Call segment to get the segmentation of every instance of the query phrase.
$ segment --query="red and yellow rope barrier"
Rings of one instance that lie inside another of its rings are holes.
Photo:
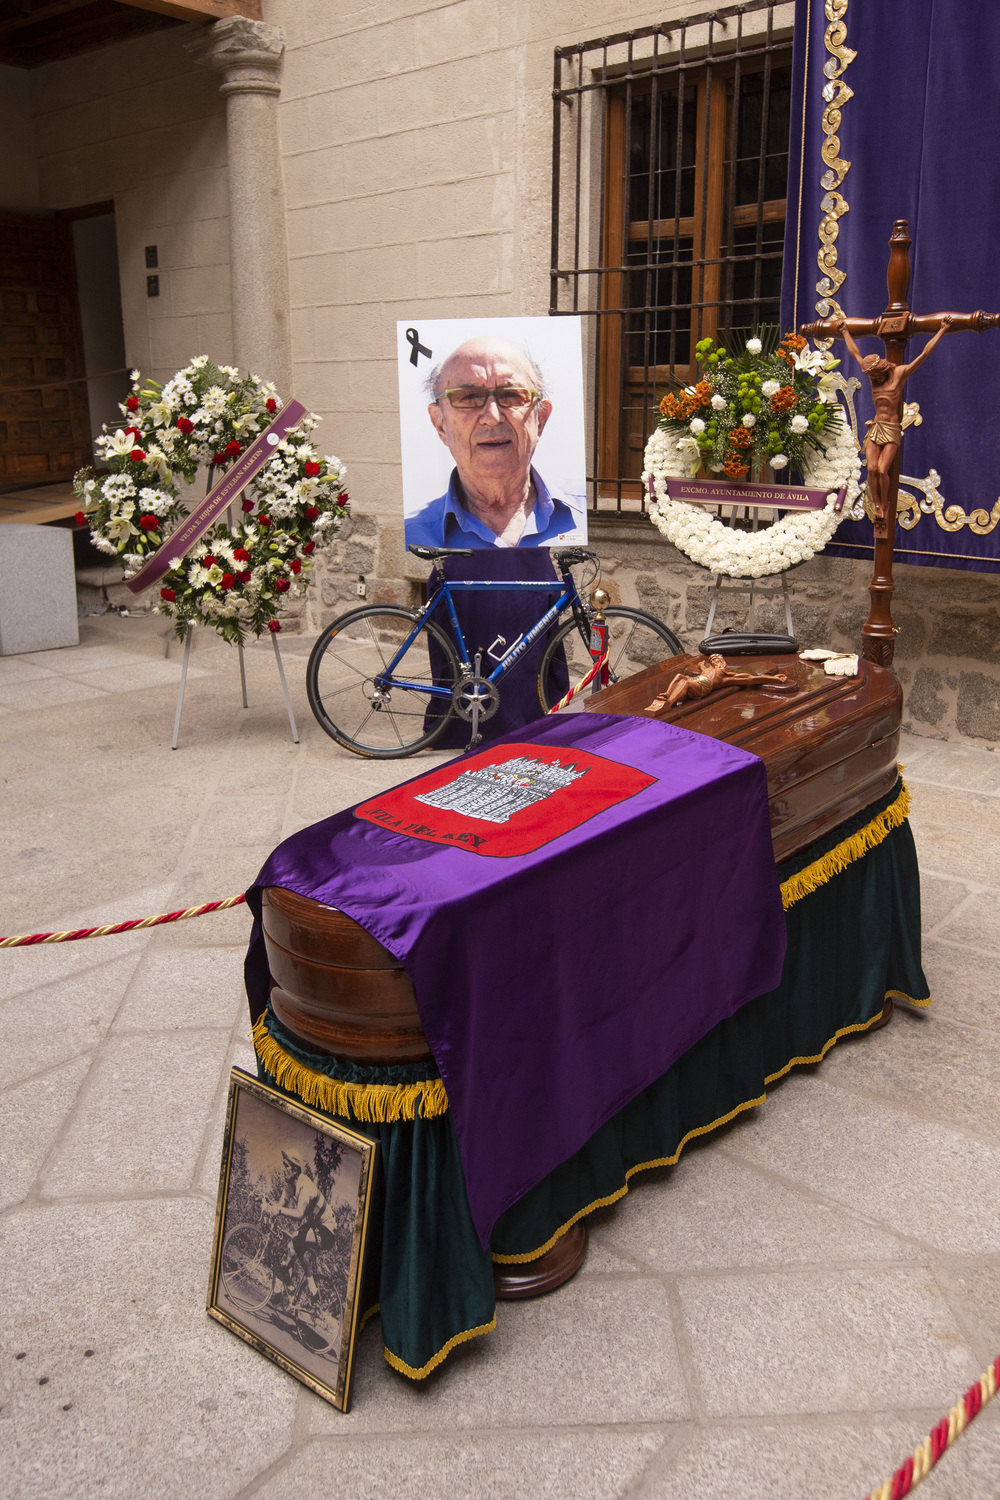
[[[930,1473],[941,1457],[979,1413],[993,1399],[1000,1381],[1000,1356],[998,1356],[979,1379],[931,1431],[892,1476],[869,1493],[865,1500],[898,1500],[907,1495]]]
[[[141,930],[198,916],[214,911],[230,909],[245,902],[245,896],[241,894],[219,901],[211,902],[165,914],[87,928],[7,937],[0,939],[0,949],[22,946],[52,944]]]
[[[608,662],[608,652],[606,651],[599,659],[595,661],[592,667],[579,683],[569,689],[567,693],[558,703],[548,710],[549,715],[557,713],[569,703],[575,695],[589,684]]]

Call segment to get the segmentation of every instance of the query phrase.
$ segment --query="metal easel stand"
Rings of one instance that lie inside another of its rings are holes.
[[[792,591],[788,583],[787,571],[780,574],[780,586],[764,584],[758,579],[730,579],[721,574],[715,574],[714,584],[707,624],[705,628],[705,638],[710,637],[720,597],[723,592],[749,592],[750,598],[746,629],[751,632],[753,628],[755,601],[759,597],[782,597],[784,602],[786,628],[788,636],[794,636],[791,608]]]
[[[710,638],[721,592],[749,592],[750,596],[746,630],[751,633],[753,628],[755,601],[757,597],[782,597],[784,602],[787,634],[794,637],[791,609],[791,596],[793,591],[788,586],[787,570],[780,574],[780,587],[764,584],[758,579],[747,580],[730,578],[718,573],[714,576],[714,586],[704,638]],[[734,527],[739,513],[749,514],[749,507],[733,505],[728,522],[730,528]],[[751,520],[752,533],[756,533],[759,529],[760,515],[755,512]],[[764,575],[771,578],[776,575]]]
[[[192,625],[187,632],[175,716],[171,749],[177,750],[183,702],[194,630]],[[299,738],[289,694],[276,632],[270,632],[293,743],[298,744]],[[242,644],[238,644],[238,655],[243,709],[248,709],[248,703],[244,649]]]

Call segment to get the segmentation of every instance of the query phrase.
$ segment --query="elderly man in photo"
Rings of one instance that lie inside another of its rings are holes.
[[[406,521],[406,544],[458,547],[505,547],[546,546],[577,538],[579,513],[585,506],[585,497],[554,494],[531,463],[535,450],[552,410],[538,366],[520,349],[500,338],[478,337],[461,344],[431,374],[428,381],[429,414],[436,431],[455,461],[447,492]]]

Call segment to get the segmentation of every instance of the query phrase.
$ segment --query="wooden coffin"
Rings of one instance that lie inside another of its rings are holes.
[[[262,905],[262,927],[272,981],[271,1002],[277,1018],[289,1031],[312,1048],[367,1065],[414,1063],[432,1058],[419,1018],[411,979],[397,959],[354,920],[335,909],[280,887],[265,888]]]
[[[772,832],[776,862],[786,860],[890,790],[896,780],[902,701],[900,684],[892,671],[861,658],[858,677],[847,679],[826,676],[820,664],[800,660],[797,656],[743,656],[729,658],[726,664],[739,671],[762,672],[773,668],[792,677],[799,691],[779,694],[760,688],[723,687],[705,699],[685,702],[671,710],[650,711],[650,704],[678,672],[692,667],[703,658],[685,654],[663,662],[586,698],[585,711],[638,715],[658,718],[725,741],[761,756],[767,770]]]

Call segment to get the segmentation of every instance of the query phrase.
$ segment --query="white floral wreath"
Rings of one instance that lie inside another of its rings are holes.
[[[823,550],[859,495],[860,460],[851,428],[841,415],[841,421],[828,427],[824,437],[826,453],[815,451],[804,476],[807,486],[829,490],[826,507],[817,511],[791,511],[757,533],[733,529],[706,507],[669,498],[668,480],[691,475],[690,443],[658,427],[652,434],[645,449],[643,479],[651,521],[668,540],[694,562],[724,576],[759,578],[781,572]],[[842,510],[834,509],[841,487],[847,491]]]

